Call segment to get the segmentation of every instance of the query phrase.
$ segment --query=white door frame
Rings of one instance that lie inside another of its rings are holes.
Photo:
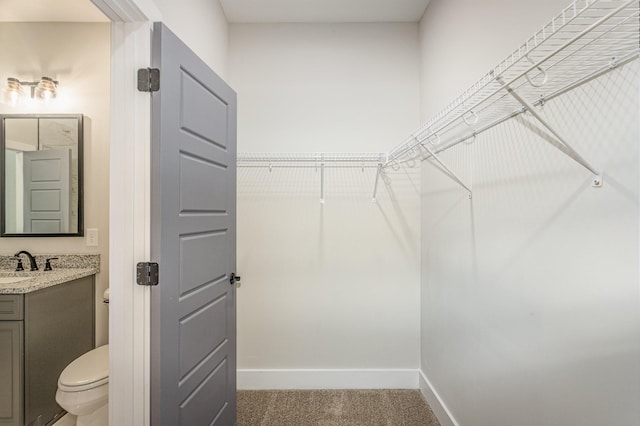
[[[151,0],[90,0],[111,19],[111,73],[110,144],[109,281],[111,302],[109,309],[110,373],[109,406],[110,425],[122,426],[149,426],[149,338],[150,319],[149,310],[149,289],[135,285],[135,266],[137,262],[149,260],[150,226],[149,202],[150,198],[150,98],[148,93],[139,93],[136,88],[136,69],[150,66],[151,55],[151,22],[161,20],[161,15]]]

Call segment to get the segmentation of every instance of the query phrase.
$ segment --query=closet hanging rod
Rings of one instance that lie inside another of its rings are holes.
[[[292,165],[296,164],[311,167],[322,164],[331,165],[351,165],[351,167],[372,166],[376,166],[381,163],[386,163],[387,153],[238,153],[237,161],[238,167],[263,166],[271,165],[274,167],[286,164]]]
[[[322,164],[328,169],[347,169],[351,168],[360,169],[376,169],[383,163],[367,163],[363,164],[355,163],[347,163],[341,164],[333,163],[319,163],[321,162],[313,164],[309,163],[292,164],[272,163],[255,163],[251,164],[243,163],[238,163],[237,166],[241,168],[254,168],[258,169],[262,168],[275,169],[316,169]]]
[[[595,79],[615,69],[625,65],[639,58],[640,56],[640,47],[637,51],[629,53],[620,58],[615,60],[614,63],[604,66],[588,75],[584,76],[578,80],[559,89],[550,94],[544,96],[544,100],[551,100],[574,89]],[[542,101],[538,100],[534,103],[537,107]]]
[[[562,95],[578,87],[609,72],[613,69],[623,66],[639,58],[640,56],[640,48],[639,51],[629,54],[617,61],[615,67],[608,66],[604,67],[597,71],[557,90],[551,94],[539,99],[532,104],[535,106],[539,106],[545,102],[550,101],[557,97]],[[445,144],[433,150],[436,155],[470,139],[472,139],[488,130],[501,124],[525,112],[521,107],[517,110],[507,114],[475,130],[464,136],[455,139],[451,142]],[[432,156],[428,154],[421,158],[422,162]],[[400,164],[411,160],[408,159],[397,160]],[[505,93],[504,97],[508,96]]]
[[[270,172],[275,168],[313,168],[319,171],[320,203],[325,204],[325,169],[334,168],[356,168],[361,170],[375,168],[376,172],[373,191],[372,202],[377,203],[377,194],[380,177],[384,173],[382,167],[387,158],[387,153],[243,153],[239,152],[237,156],[237,166],[241,168],[268,168]]]
[[[484,102],[505,89],[502,85],[494,90],[489,95],[485,95],[482,99],[470,108],[466,108],[456,116],[434,130],[430,123],[422,127],[389,153],[389,161],[395,160],[411,150],[412,146],[407,144],[413,139],[417,139],[422,141],[448,127],[464,118],[469,112],[475,109]],[[511,79],[510,82],[518,80],[540,66],[541,63],[549,59],[553,55],[548,55],[545,59],[531,65],[524,71],[519,74],[518,77]],[[638,16],[637,12],[631,16],[625,18],[622,23],[618,23],[613,27],[602,33],[605,34],[609,33],[614,29],[632,18]],[[463,95],[450,105],[445,112],[451,111],[463,104],[459,100],[465,96]],[[487,80],[487,77],[493,75],[490,74],[501,67],[498,66],[484,77],[481,82]],[[483,88],[494,82],[496,78],[492,78],[481,86]],[[599,20],[597,24],[602,24],[603,20],[610,19],[613,14],[607,16]],[[574,43],[577,36],[562,46],[566,47]],[[419,138],[424,134],[426,130],[431,130],[431,133],[425,138]],[[589,31],[583,30],[578,36],[583,36],[589,33]],[[624,7],[619,7],[614,11],[617,12]],[[580,46],[579,51],[583,49],[586,46]],[[560,50],[555,49],[554,56]],[[633,0],[625,3],[625,5],[630,4]],[[589,41],[589,44],[597,40],[597,39]],[[436,119],[431,121],[436,122],[440,119]],[[575,53],[564,58],[565,59],[575,54]],[[594,29],[593,25],[588,28]],[[441,113],[440,115],[446,116],[446,114]],[[455,107],[451,105],[458,103]],[[477,94],[478,90],[473,94]]]
[[[487,94],[482,94],[483,89],[490,89],[495,83],[495,76],[504,74],[515,66],[526,62],[526,67],[514,76],[508,78],[507,84],[513,84],[518,80],[528,76],[535,70],[541,71],[544,63],[564,50],[575,44],[588,34],[594,33],[596,37],[563,58],[559,59],[556,64],[569,60],[585,58],[583,66],[592,66],[594,51],[615,52],[633,47],[637,52],[637,23],[638,9],[632,7],[630,16],[617,16],[637,0],[626,1],[615,8],[588,8],[599,2],[599,0],[584,1],[585,6],[577,12],[576,2],[562,13],[543,28],[552,27],[549,35],[544,34],[540,43],[535,39],[535,35],[509,57],[491,71],[426,124],[421,127],[390,152],[388,162],[396,161],[420,143],[461,120],[466,119],[470,112],[474,114],[480,105],[505,89],[502,85],[492,90]],[[559,47],[552,44],[550,53],[539,46],[546,42],[550,43],[553,36],[561,33],[571,38],[561,38]],[[565,28],[578,22],[577,18],[585,18],[586,23],[582,23],[582,31],[570,31]],[[614,17],[623,18],[621,22],[613,23],[603,31],[597,32],[596,29]],[[603,16],[584,16],[580,15],[593,10],[610,12]],[[538,50],[544,54],[543,59],[535,61],[529,57]],[[565,16],[566,10],[576,10],[575,14],[567,21]],[[481,95],[481,99],[474,102],[469,108],[466,103]],[[562,17],[563,25],[556,28],[554,23]],[[590,46],[596,42],[605,42],[605,46]],[[615,35],[614,40],[606,40],[605,36]],[[442,124],[442,121],[453,113],[453,117]],[[530,40],[534,40],[533,46],[529,47]],[[590,49],[585,55],[583,49]],[[625,29],[631,23],[631,29]],[[570,72],[575,73],[570,67]]]
[[[436,122],[440,120],[440,116],[445,116],[450,110],[454,109],[453,105],[462,103],[467,99],[471,98],[481,92],[480,91],[495,81],[487,74],[464,92],[443,110],[439,112],[432,121]],[[576,9],[576,1],[573,5],[566,8],[556,17],[552,21],[554,32],[571,24],[578,16]],[[530,38],[499,65],[492,69],[492,71],[501,68],[506,62],[510,61],[510,65],[504,65],[502,72],[506,72],[517,64],[519,60],[528,55],[531,49],[527,46],[530,40],[535,39],[535,34],[534,37]],[[402,143],[398,145],[398,148],[404,145],[413,138],[422,134],[429,129],[431,123],[426,123],[417,130]],[[568,10],[574,10],[573,16],[566,22],[565,12]],[[555,20],[560,18],[562,17],[563,24],[556,30],[555,27]],[[458,116],[455,120],[459,120],[462,116]],[[524,53],[520,52],[524,47]],[[395,148],[389,152],[393,153]],[[532,45],[537,46],[537,42]]]
[[[521,78],[526,76],[532,71],[540,68],[542,64],[579,40],[599,26],[613,17],[632,3],[637,3],[637,0],[628,0],[628,1],[610,13],[594,23],[568,41],[563,45],[559,47],[542,59],[533,64],[525,71],[512,78],[503,85],[510,86]],[[588,42],[590,44],[599,39],[598,37]],[[502,73],[494,76],[499,77]],[[610,31],[607,31],[602,34],[608,33]],[[500,91],[498,89],[494,92]]]

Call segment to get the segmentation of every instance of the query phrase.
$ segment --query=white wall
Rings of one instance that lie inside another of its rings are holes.
[[[333,25],[309,24],[231,24],[230,29],[230,53],[231,85],[237,90],[240,117],[239,136],[239,151],[273,151],[384,152],[404,138],[418,123],[419,93],[419,65],[418,28],[416,24],[339,24]]]
[[[218,0],[153,0],[162,15],[162,21],[207,64],[223,79],[227,80],[228,40],[228,25],[222,8]]]
[[[14,77],[24,80],[36,80],[44,74],[60,81],[58,99],[49,105],[37,104],[15,107],[0,103],[0,113],[85,113],[84,170],[84,216],[85,228],[97,228],[99,232],[99,247],[87,247],[83,237],[39,238],[0,238],[0,253],[11,254],[23,248],[35,254],[44,253],[97,253],[101,254],[102,270],[97,276],[96,291],[96,343],[100,345],[108,341],[108,326],[106,306],[102,303],[102,292],[108,285],[108,249],[109,223],[108,210],[109,156],[110,31],[109,24],[59,23],[0,23],[0,40],[4,41],[0,54],[0,81],[5,82],[7,77]]]
[[[267,370],[282,369],[382,369],[417,369],[419,359],[419,221],[418,168],[393,173],[391,186],[380,184],[378,205],[371,202],[376,171],[355,169],[326,170],[325,205],[319,204],[319,173],[313,169],[238,169],[238,267],[243,279],[238,295],[238,362],[240,387],[255,387],[257,383],[247,369]],[[419,59],[417,24],[265,25],[230,25],[230,85],[238,92],[239,116],[239,152],[366,152],[385,151],[419,124]],[[357,387],[349,373],[333,381],[321,374],[295,382],[281,383],[276,379],[300,377],[276,375],[275,379],[261,382],[261,386]],[[379,386],[383,381],[374,372],[365,378],[366,385]]]
[[[443,159],[474,187],[473,199],[428,163],[422,163],[422,290],[421,369],[459,425],[637,425],[640,418],[640,365],[638,291],[638,206],[639,202],[638,119],[638,63],[615,71],[545,105],[543,114],[567,136],[583,156],[605,171],[604,187],[591,189],[590,174],[514,120],[482,134],[470,145],[461,144],[443,154]],[[563,4],[556,1],[532,2],[506,0],[489,2],[432,0],[421,25],[423,64],[423,117],[425,121],[470,85],[559,11]]]

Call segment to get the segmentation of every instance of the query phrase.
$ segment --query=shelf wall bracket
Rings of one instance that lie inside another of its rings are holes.
[[[446,165],[436,154],[432,149],[428,147],[428,145],[423,142],[419,142],[420,146],[422,146],[437,163],[443,168],[446,173],[450,178],[461,186],[468,191],[470,198],[472,193],[470,188],[462,182],[462,180],[448,167]]]
[[[324,194],[324,161],[320,166],[320,176],[321,180],[320,185],[320,203],[323,204],[325,203]]]
[[[375,180],[372,200],[373,204],[377,202],[377,192],[379,180],[383,168],[383,164],[379,163],[381,164],[378,164]]]
[[[602,184],[602,180],[601,173],[598,171],[577,152],[562,136],[559,132],[554,129],[535,109],[534,105],[530,103],[522,97],[499,76],[497,76],[496,81],[501,84],[506,91],[515,99],[539,122],[556,138],[559,144],[548,142],[555,147],[588,170],[594,175],[593,184],[594,187],[600,187]]]

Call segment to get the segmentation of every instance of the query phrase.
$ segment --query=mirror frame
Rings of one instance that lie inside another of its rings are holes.
[[[0,237],[76,237],[80,237],[84,236],[84,147],[84,118],[83,114],[0,114],[0,149],[2,154],[0,157],[0,210],[1,214],[0,225]],[[5,219],[6,215],[5,186],[5,168],[6,162],[4,154],[6,148],[5,139],[5,119],[34,119],[47,118],[70,119],[76,119],[78,124],[78,227],[77,232],[71,233],[7,233]]]

